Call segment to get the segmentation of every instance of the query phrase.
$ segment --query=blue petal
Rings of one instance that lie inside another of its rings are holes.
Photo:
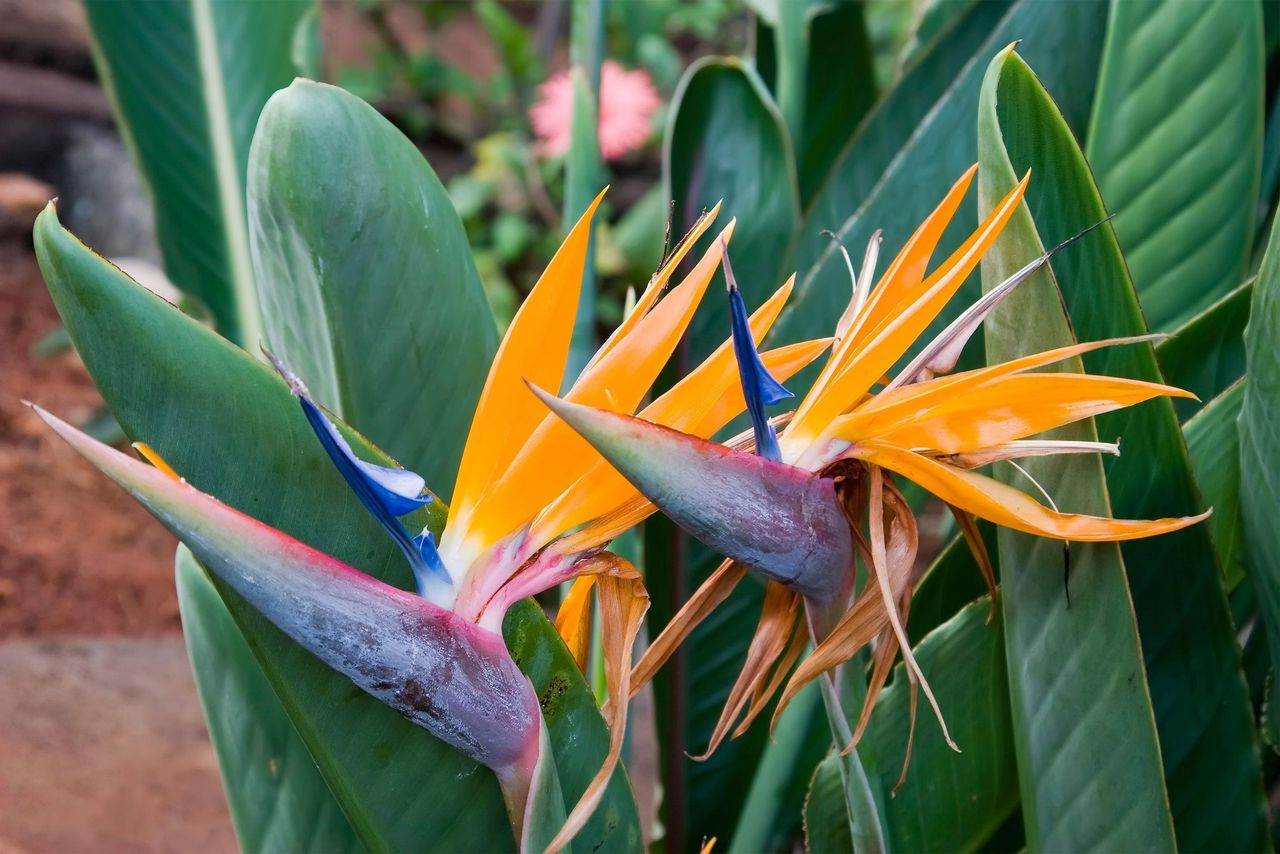
[[[428,532],[425,537],[412,538],[397,517],[405,515],[431,502],[434,498],[425,491],[425,479],[409,470],[378,465],[359,459],[336,427],[310,397],[305,385],[276,359],[267,355],[298,398],[306,418],[330,459],[362,504],[394,540],[410,564],[418,591],[424,597],[433,599],[442,587],[451,588],[452,582]]]
[[[752,421],[758,454],[774,461],[782,459],[776,433],[763,408],[794,396],[768,372],[753,341],[745,305],[733,277],[726,252],[724,259],[730,308],[733,345],[746,405]]]

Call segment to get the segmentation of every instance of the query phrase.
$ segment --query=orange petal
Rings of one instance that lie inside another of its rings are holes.
[[[726,559],[685,603],[644,653],[633,669],[631,688],[633,695],[646,685],[695,628],[716,608],[725,601],[745,575],[747,569],[742,565]]]
[[[595,364],[619,342],[629,334],[639,320],[647,314],[659,297],[673,274],[686,255],[714,221],[722,205],[718,202],[712,210],[703,214],[667,259],[661,268],[653,276],[631,311],[614,331],[593,357],[588,367]]]
[[[1105,347],[1150,341],[1163,336],[1148,335],[1076,344],[1026,356],[999,364],[920,382],[875,395],[852,411],[833,420],[829,433],[865,436],[882,435],[901,425],[923,418],[955,397],[993,380],[1041,367]]]
[[[610,697],[603,710],[610,732],[610,745],[604,763],[569,814],[564,825],[546,849],[548,854],[559,851],[566,846],[588,821],[602,798],[619,760],[624,742],[627,713],[631,694],[631,660],[636,638],[649,604],[649,598],[637,571],[628,562],[607,553],[601,558],[608,564],[597,580],[601,619],[605,674]]]
[[[706,360],[669,390],[639,412],[639,417],[702,437],[710,436],[743,410],[745,406],[730,343],[726,341]],[[534,520],[531,536],[540,541],[545,541],[584,522],[604,516],[637,495],[636,490],[592,450],[591,457],[595,461],[579,480],[546,506]],[[765,365],[775,377],[785,380],[815,359],[826,345],[822,340],[791,345],[761,354]],[[756,340],[761,340],[776,319],[791,292],[793,280],[789,280],[752,315],[749,321]]]
[[[628,414],[634,412],[674,350],[720,263],[723,242],[731,236],[734,226],[732,221],[685,279],[631,328],[630,333],[582,374],[564,398],[569,401]],[[495,537],[509,533],[534,518],[601,458],[597,452],[568,425],[545,409],[526,388],[523,393],[543,412],[539,424],[530,429],[523,446],[483,497],[485,533]]]
[[[795,459],[814,441],[837,415],[853,406],[871,387],[909,348],[945,306],[999,234],[1019,203],[1029,178],[1029,173],[994,209],[980,226],[948,260],[923,283],[921,294],[904,307],[889,314],[863,338],[847,363],[839,368],[823,389],[808,394],[783,437],[784,459]]]
[[[953,395],[924,418],[912,421],[879,436],[855,436],[837,432],[835,437],[852,441],[872,437],[903,448],[926,448],[946,454],[956,454],[999,445],[1047,431],[1074,421],[1133,405],[1160,396],[1195,397],[1190,393],[1171,386],[1129,379],[1083,374],[1052,373],[1048,374],[1017,374],[994,379],[964,393]]]
[[[573,331],[592,218],[604,194],[603,190],[578,220],[510,324],[492,364],[474,416],[461,459],[449,521],[440,546],[447,562],[462,549],[461,539],[475,527],[485,529],[484,519],[471,519],[474,509],[495,474],[506,469],[528,436],[545,416],[545,407],[531,395],[523,382],[526,378],[545,387],[559,389]],[[471,562],[464,558],[458,571]]]
[[[139,454],[153,466],[175,480],[182,480],[180,476],[149,444],[142,442],[135,442],[131,444]]]
[[[1206,518],[1211,510],[1197,516],[1151,520],[1124,520],[1058,512],[1045,507],[1021,491],[986,476],[953,467],[913,452],[883,444],[868,442],[853,447],[852,456],[897,472],[946,502],[1004,527],[1045,537],[1080,542],[1119,541],[1149,537],[1181,529]]]
[[[596,575],[584,575],[575,579],[558,610],[555,623],[556,629],[573,655],[580,671],[585,672],[590,643],[592,617],[591,600],[591,593],[596,581]]]

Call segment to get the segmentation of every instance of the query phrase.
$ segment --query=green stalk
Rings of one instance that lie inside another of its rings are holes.
[[[570,77],[573,88],[572,126],[571,139],[566,165],[562,221],[566,228],[576,221],[602,187],[605,180],[598,139],[598,104],[605,18],[605,0],[573,0],[571,8],[570,41]],[[587,363],[595,349],[594,321],[595,317],[595,264],[594,225],[584,267],[581,292],[565,378],[566,386],[572,383]]]
[[[841,755],[838,764],[854,850],[860,854],[883,854],[888,851],[876,796],[858,751],[854,749],[846,755]],[[845,667],[838,667],[819,678],[823,700],[837,753],[852,741],[852,733],[840,699],[843,692],[859,707],[865,698],[866,686],[864,678],[845,680]],[[828,603],[806,598],[805,603],[811,633],[815,646],[831,632],[840,616],[840,609]]]

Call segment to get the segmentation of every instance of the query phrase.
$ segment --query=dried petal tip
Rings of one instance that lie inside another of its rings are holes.
[[[565,401],[530,386],[549,407],[601,453],[636,488],[692,536],[725,555],[759,570],[762,574],[804,595],[825,599],[841,589],[851,563],[852,543],[848,525],[837,503],[832,481],[795,468],[631,417]]]

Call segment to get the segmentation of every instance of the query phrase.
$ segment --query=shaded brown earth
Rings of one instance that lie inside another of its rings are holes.
[[[41,360],[30,353],[36,342],[58,326],[57,316],[28,246],[12,241],[0,245],[0,638],[54,634],[143,635],[176,631],[179,626],[177,604],[172,582],[173,539],[139,507],[53,436],[21,401],[32,400],[75,423],[87,421],[102,403],[77,356],[69,351]]]

